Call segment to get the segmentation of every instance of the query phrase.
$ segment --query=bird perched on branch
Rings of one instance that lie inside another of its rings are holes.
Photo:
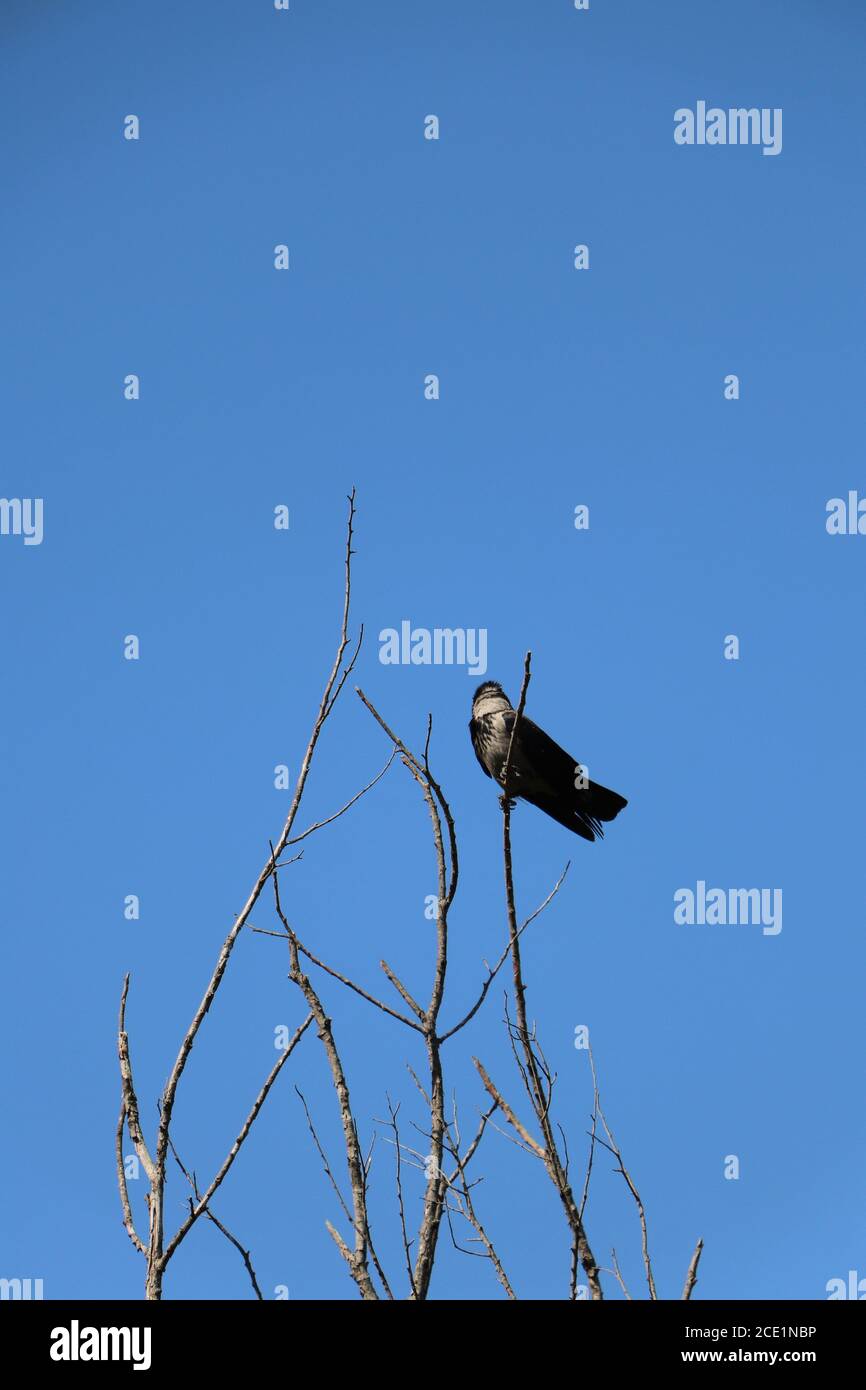
[[[519,797],[536,806],[568,829],[590,841],[603,836],[602,822],[611,822],[628,803],[621,795],[589,780],[584,766],[580,764],[523,714],[512,747],[507,787],[503,787],[503,795],[512,800]],[[475,754],[484,772],[501,785],[516,713],[501,686],[497,682],[488,681],[481,684],[474,694],[469,729]]]

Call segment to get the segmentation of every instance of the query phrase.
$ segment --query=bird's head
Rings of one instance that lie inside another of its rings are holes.
[[[486,681],[479,686],[474,693],[472,705],[472,715],[475,720],[487,715],[512,709],[511,703],[498,682]]]

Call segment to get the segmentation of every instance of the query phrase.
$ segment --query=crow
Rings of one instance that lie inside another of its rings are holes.
[[[573,832],[590,841],[603,836],[602,822],[612,821],[628,803],[621,795],[589,780],[583,767],[524,714],[513,743],[507,788],[502,791],[511,799],[519,797],[531,803]],[[469,728],[474,751],[483,771],[501,785],[516,712],[498,682],[486,681],[475,691]]]

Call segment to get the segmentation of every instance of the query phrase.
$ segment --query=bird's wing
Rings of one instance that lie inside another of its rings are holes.
[[[601,822],[612,820],[627,803],[619,794],[589,780],[582,788],[575,785],[581,765],[531,720],[523,716],[519,727],[517,741],[520,745],[520,759],[515,794],[529,801],[565,826],[589,840],[604,834]],[[506,716],[509,733],[514,718]]]
[[[478,726],[476,719],[472,718],[469,722],[469,728],[473,749],[478,762],[484,772],[488,777],[492,776],[479,751]]]
[[[537,783],[540,791],[543,784],[549,791],[559,794],[573,789],[578,766],[578,762],[524,714],[520,722],[517,741],[520,747],[519,763],[515,770],[519,775],[521,782]],[[515,717],[515,711],[509,711],[504,715],[507,733],[510,737]],[[514,746],[511,762],[517,762]]]

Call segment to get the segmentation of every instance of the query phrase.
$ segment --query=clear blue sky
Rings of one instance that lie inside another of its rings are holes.
[[[518,905],[531,910],[573,858],[564,891],[526,938],[527,1002],[559,1077],[559,1114],[581,1173],[590,1100],[586,1055],[572,1047],[575,1025],[590,1025],[609,1119],[645,1201],[659,1289],[677,1297],[697,1236],[707,1243],[696,1297],[824,1297],[828,1279],[866,1272],[863,1190],[863,614],[866,537],[828,537],[826,500],[866,486],[863,458],[865,14],[860,3],[795,0],[569,4],[294,0],[287,14],[268,2],[65,6],[3,6],[3,497],[44,498],[44,543],[0,536],[3,607],[2,1276],[43,1277],[46,1296],[141,1296],[143,1268],[120,1225],[112,1144],[119,1094],[114,1035],[121,977],[132,971],[129,1022],[142,1113],[153,1134],[156,1099],[221,943],[288,808],[272,768],[297,769],[337,633],[346,491],[358,486],[355,616],[368,626],[358,683],[416,749],[433,712],[432,763],[454,808],[462,853],[445,1018],[464,1012],[503,941],[499,808],[471,753],[466,727],[475,678],[459,668],[380,665],[377,633],[398,624],[488,629],[488,672],[516,698],[526,647],[535,653],[529,712],[630,804],[601,845],[584,844],[529,806],[514,813]],[[378,992],[382,956],[419,992],[429,989],[432,937],[423,902],[436,889],[425,806],[398,766],[364,803],[314,841],[283,881],[290,918],[313,949]],[[355,1297],[323,1222],[339,1218],[292,1086],[304,1089],[335,1167],[342,1165],[333,1092],[312,1033],[282,1077],[214,1209],[250,1248],[265,1291],[285,1283],[294,1299]],[[273,1029],[303,1017],[279,943],[246,934],[178,1092],[175,1139],[187,1164],[209,1179],[274,1058]],[[479,1157],[478,1205],[520,1295],[556,1299],[567,1289],[568,1247],[556,1200],[539,1166],[494,1132]],[[424,1120],[404,1064],[424,1062],[409,1034],[324,982],[366,1142],[392,1094],[407,1125]],[[383,764],[387,742],[349,689],[319,749],[302,823],[332,812]],[[676,146],[673,112],[697,103],[783,109],[784,150]],[[673,894],[697,885],[783,889],[784,929],[675,925]],[[468,1129],[482,1100],[472,1052],[517,1095],[497,990],[445,1059]],[[203,1223],[169,1267],[166,1297],[250,1297],[238,1254]],[[614,1245],[634,1295],[643,1292],[635,1208],[602,1155],[587,1220],[600,1263]],[[391,1154],[383,1139],[374,1161],[372,1214],[378,1247],[400,1279]],[[451,1250],[444,1235],[435,1297],[499,1297],[490,1267]],[[172,1178],[167,1221],[182,1218],[184,1186]],[[574,244],[590,245],[590,270],[572,269]],[[123,660],[125,634],[141,637],[141,660]],[[126,374],[140,374],[141,400],[123,400]],[[276,504],[291,507],[290,531],[272,529]],[[141,921],[123,919],[128,893],[141,895]],[[272,268],[277,243],[290,246],[290,271]],[[726,634],[739,635],[740,661],[722,658]],[[407,1201],[417,1214],[423,1180],[412,1172]],[[726,374],[740,376],[740,400],[723,399]],[[427,114],[441,119],[439,142],[422,138]],[[122,138],[126,115],[140,117],[141,139]],[[428,372],[442,381],[439,401],[422,396]],[[579,503],[590,506],[590,530],[573,529]]]

